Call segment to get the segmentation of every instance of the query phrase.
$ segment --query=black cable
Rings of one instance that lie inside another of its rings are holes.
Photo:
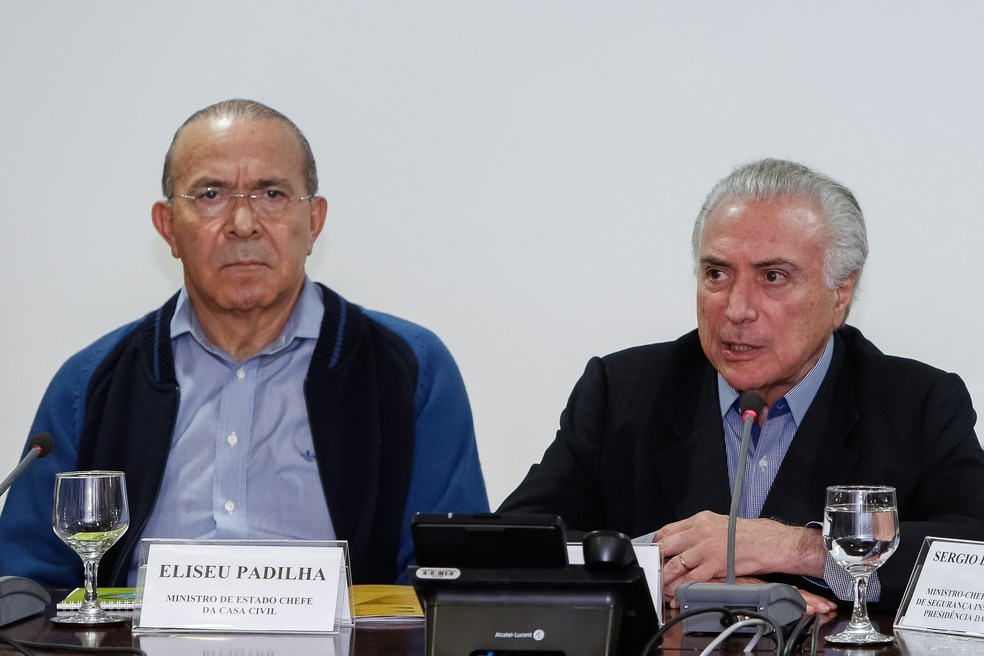
[[[804,631],[812,616],[802,615],[796,623],[790,629],[786,636],[786,646],[784,656],[789,656],[794,650],[796,645]]]
[[[773,639],[775,643],[775,653],[779,655],[783,654],[785,649],[785,638],[782,626],[773,618],[767,614],[746,610],[735,611],[730,609],[729,614],[741,618],[755,618],[763,620],[769,623],[773,629]]]
[[[799,642],[807,636],[806,629],[810,622],[819,623],[819,615],[803,615],[792,628],[786,637],[786,641],[785,656],[790,656],[796,649]]]
[[[726,627],[742,618],[752,618],[761,619],[769,623],[773,629],[774,638],[777,654],[783,654],[785,646],[785,641],[782,631],[782,627],[770,616],[753,611],[729,609],[724,607],[711,607],[684,611],[666,623],[656,631],[640,652],[641,656],[646,656],[653,647],[658,644],[668,629],[687,618],[706,613],[714,612],[722,615],[722,628]]]
[[[2,634],[0,634],[0,642],[9,646],[25,656],[36,656],[35,654],[22,645],[17,641]]]
[[[818,615],[817,620],[814,624],[810,635],[811,643],[810,656],[816,656],[819,642],[819,633],[822,622]]]
[[[723,614],[728,617],[728,624],[732,623],[737,620],[728,609],[721,607],[712,607],[682,612],[662,625],[645,644],[639,656],[646,656],[653,647],[661,642],[663,636],[670,628],[688,618],[697,615],[713,612]]]

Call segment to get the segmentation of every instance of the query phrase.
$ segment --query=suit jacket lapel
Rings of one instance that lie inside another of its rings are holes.
[[[705,509],[721,513],[728,513],[731,498],[723,429],[717,391],[716,373],[706,360],[702,360],[702,366],[696,366],[685,372],[681,372],[679,392],[669,405],[665,418],[670,430],[678,438],[669,441],[655,452],[655,467],[669,497],[664,501],[670,505],[676,518],[683,519]]]
[[[840,472],[852,471],[857,456],[846,446],[847,437],[858,420],[853,371],[853,365],[846,361],[844,340],[835,332],[834,354],[827,374],[796,433],[763,506],[761,517],[781,517],[786,521],[800,524],[822,520],[826,486],[832,483],[847,483],[836,479]]]

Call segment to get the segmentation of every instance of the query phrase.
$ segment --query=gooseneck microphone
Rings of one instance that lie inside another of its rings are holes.
[[[742,496],[746,462],[752,428],[754,424],[765,405],[764,397],[753,391],[742,393],[739,403],[739,411],[743,421],[743,427],[739,449],[739,455],[732,493],[728,527],[726,583],[734,584],[736,579],[735,568],[735,549],[737,517]]]
[[[42,613],[51,600],[50,596],[42,586],[32,580],[16,576],[1,576],[0,581],[0,626],[4,626],[30,616]],[[27,454],[0,485],[0,497],[2,497],[16,479],[33,460],[44,457],[52,451],[55,439],[48,433],[42,433],[31,438]]]
[[[26,455],[9,475],[0,484],[0,497],[2,497],[16,479],[33,460],[44,457],[50,453],[54,445],[54,438],[48,433],[41,433],[31,438],[29,445],[29,449]]]
[[[726,583],[688,582],[678,585],[675,594],[682,612],[704,609],[726,609],[741,618],[743,611],[767,615],[781,626],[799,619],[806,610],[805,600],[793,586],[777,583],[753,584],[736,584],[735,559],[735,549],[737,516],[742,495],[746,460],[753,424],[765,405],[764,399],[756,392],[745,392],[740,397],[739,408],[743,421],[743,427],[733,488],[728,525]],[[721,617],[711,613],[691,615],[682,622],[684,633],[697,632],[719,633],[724,627]],[[758,630],[753,627],[744,627],[736,632],[746,633]]]

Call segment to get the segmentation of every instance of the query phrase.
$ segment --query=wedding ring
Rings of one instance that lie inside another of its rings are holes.
[[[677,557],[685,569],[689,571],[691,569],[690,568],[685,561],[682,555],[683,554],[677,554],[676,558]]]

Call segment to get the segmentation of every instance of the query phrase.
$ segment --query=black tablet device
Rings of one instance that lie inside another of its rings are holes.
[[[461,514],[457,513],[431,514],[418,513],[412,519],[411,528],[417,563],[421,567],[448,567],[489,569],[562,567],[567,565],[566,537],[562,521],[558,516],[541,514]]]

